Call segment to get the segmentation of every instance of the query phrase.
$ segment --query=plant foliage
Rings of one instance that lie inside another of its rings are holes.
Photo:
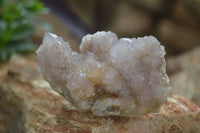
[[[31,42],[30,36],[34,34],[35,32],[34,25],[39,23],[43,23],[35,16],[38,14],[48,13],[48,9],[44,7],[44,5],[38,0],[0,0],[0,62],[2,61],[6,61],[13,53],[18,52],[29,52],[34,50],[35,49],[35,45]]]

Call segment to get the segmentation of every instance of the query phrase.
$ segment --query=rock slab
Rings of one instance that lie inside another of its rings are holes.
[[[168,97],[166,102],[161,108],[160,113],[151,113],[138,117],[100,117],[96,116],[91,113],[78,113],[73,106],[60,95],[54,91],[52,91],[48,83],[45,81],[37,74],[36,69],[37,64],[35,59],[27,57],[13,56],[10,62],[0,67],[0,132],[16,132],[39,133],[115,133],[190,133],[188,132],[196,133],[200,133],[200,108],[189,100],[179,96]]]

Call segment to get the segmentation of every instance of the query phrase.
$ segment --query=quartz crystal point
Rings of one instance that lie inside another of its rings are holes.
[[[83,37],[80,47],[80,53],[71,50],[70,45],[61,38],[51,33],[46,33],[44,37],[42,45],[37,49],[37,56],[39,64],[39,71],[50,84],[53,89],[62,95],[75,106],[78,111],[83,112],[91,111],[94,114],[100,116],[107,116],[111,115],[120,116],[136,116],[151,112],[156,112],[165,101],[171,89],[166,71],[166,65],[164,57],[165,51],[156,38],[152,36],[146,36],[142,38],[126,38],[118,39],[115,33],[101,31],[103,32],[98,32],[92,35],[87,35]]]

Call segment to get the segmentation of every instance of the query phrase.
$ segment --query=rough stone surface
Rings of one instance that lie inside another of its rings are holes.
[[[161,108],[160,112],[156,113],[150,113],[136,118],[134,117],[100,117],[96,116],[91,113],[81,113],[75,110],[75,108],[59,94],[52,90],[48,83],[45,81],[37,74],[36,69],[37,64],[35,58],[31,59],[26,57],[13,56],[10,62],[0,67],[0,132],[3,133],[11,132],[43,133],[110,133],[177,133],[199,133],[200,131],[200,108],[196,105],[188,100],[179,96],[168,97],[165,103]]]
[[[117,36],[111,32],[98,32],[92,35],[86,35],[82,40],[80,47],[81,54],[73,51],[72,51],[68,43],[63,41],[62,38],[50,33],[45,34],[43,43],[37,51],[37,56],[39,64],[39,70],[45,78],[57,92],[61,94],[75,106],[80,111],[92,111],[93,114],[101,116],[110,115],[131,116],[144,114],[150,112],[156,112],[166,99],[171,89],[168,78],[165,71],[166,65],[164,57],[165,53],[164,47],[160,45],[157,39],[151,36],[140,38],[123,38],[118,40]]]
[[[171,83],[172,89],[173,87],[172,94],[174,94],[179,95],[187,98],[191,100],[197,104],[200,105],[200,82],[200,47],[198,47],[194,49],[176,57],[172,57],[167,60],[167,65],[169,75],[170,74]]]

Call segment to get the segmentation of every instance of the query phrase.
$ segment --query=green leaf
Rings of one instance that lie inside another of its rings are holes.
[[[13,44],[8,45],[8,46],[3,49],[0,49],[0,62],[8,60],[12,55],[14,53],[27,53],[35,51],[36,47],[34,44],[28,41],[24,41],[26,42],[21,42]]]
[[[0,20],[0,30],[2,31],[3,29],[3,32],[6,28],[6,24],[7,26],[6,21],[2,20]]]
[[[16,52],[23,53],[32,52],[36,50],[36,44],[35,46],[32,42],[28,41],[24,41],[26,42],[21,42],[14,44],[16,45],[11,45],[9,46],[14,48],[11,48],[12,50]]]
[[[29,37],[33,34],[34,34],[35,31],[33,27],[27,24],[22,24],[13,29],[11,39],[10,37],[10,41],[16,41],[25,39]]]
[[[2,14],[2,18],[8,22],[9,23],[13,21],[18,17],[19,17],[21,13],[21,9],[19,8],[14,4],[7,4],[3,7]]]
[[[0,0],[0,7],[3,7],[4,1],[5,0]]]
[[[38,21],[37,15],[43,13],[47,13],[49,10],[38,0],[0,0],[0,61],[4,61],[8,59],[12,54],[16,52],[21,53],[27,52],[35,50],[35,45],[33,45],[30,41],[30,36],[34,34],[35,33],[35,29],[34,25],[38,25],[42,27],[43,29],[47,30],[51,30],[50,26],[42,21]]]
[[[2,41],[2,37],[5,32],[7,25],[6,27],[6,22],[4,20],[0,20],[0,38]],[[0,42],[1,42],[1,41],[0,40]]]
[[[47,7],[46,9],[45,6],[38,0],[33,0],[35,1],[31,1],[27,3],[26,8],[28,11],[35,13],[47,13],[48,11]]]
[[[3,62],[9,59],[11,55],[10,52],[6,51],[6,49],[2,50],[0,50],[0,62]]]

